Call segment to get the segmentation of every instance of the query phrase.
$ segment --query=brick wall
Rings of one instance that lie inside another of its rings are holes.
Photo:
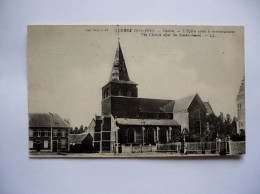
[[[111,112],[114,117],[123,118],[137,118],[138,116],[138,103],[136,98],[132,99],[121,97],[111,97]]]
[[[109,97],[103,100],[102,101],[102,115],[105,116],[110,116],[111,114],[111,97]]]

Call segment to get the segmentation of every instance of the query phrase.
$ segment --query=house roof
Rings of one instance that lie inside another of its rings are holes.
[[[206,107],[207,113],[212,114],[214,114],[213,110],[209,102],[203,102],[205,107]]]
[[[85,133],[77,134],[69,134],[69,143],[81,144],[81,143],[85,138],[88,134],[89,133],[83,132]]]
[[[173,108],[175,104],[175,101],[173,100],[171,101],[167,104],[164,106],[160,108],[163,112],[168,113],[172,113],[173,112]]]
[[[144,112],[163,113],[164,113],[164,109],[160,109],[165,106],[169,103],[173,101],[172,100],[158,99],[140,98],[133,97],[117,96],[112,96],[111,98],[117,99],[115,98],[120,98],[121,103],[127,105],[127,104],[131,104],[135,106],[138,110],[135,111]]]
[[[58,114],[48,113],[29,113],[29,127],[57,127],[70,128],[70,127]]]
[[[135,119],[121,118],[117,118],[116,121],[118,125],[130,125],[147,126],[180,126],[180,124],[176,122],[178,121],[173,120],[161,119]]]
[[[175,99],[175,103],[174,107],[173,112],[178,112],[180,111],[187,110],[187,109],[196,95],[197,94],[189,96],[176,100]]]
[[[78,134],[69,134],[69,143],[81,144],[81,143],[89,133],[91,136],[91,129],[94,133],[95,122],[95,118],[94,120],[93,118],[89,125],[87,129],[82,133]]]
[[[124,105],[129,103],[133,104],[137,107],[139,112],[143,112],[143,113],[147,112],[158,113],[174,113],[188,109],[190,105],[193,100],[198,94],[193,94],[195,95],[188,96],[180,99],[174,100],[157,99],[141,98],[129,97],[117,96],[113,96],[113,98],[121,98]],[[203,102],[206,109],[207,109],[208,113],[213,113],[212,106],[208,103],[210,102]]]

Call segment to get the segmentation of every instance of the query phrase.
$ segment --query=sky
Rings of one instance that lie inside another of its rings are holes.
[[[237,116],[236,104],[235,100],[244,75],[244,36],[242,27],[200,26],[119,26],[120,32],[118,36],[118,26],[46,26],[42,26],[29,26],[28,31],[28,78],[29,112],[34,113],[46,113],[50,112],[59,114],[63,118],[69,118],[73,127],[88,126],[94,117],[101,114],[101,88],[108,83],[119,38],[130,79],[138,84],[138,96],[144,98],[171,99],[173,100],[198,93],[203,101],[209,101],[216,115],[222,112],[232,116]],[[223,33],[224,29],[229,33]]]

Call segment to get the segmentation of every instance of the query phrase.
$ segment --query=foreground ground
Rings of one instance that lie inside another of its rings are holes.
[[[164,153],[157,152],[137,153],[118,154],[110,153],[40,153],[38,154],[34,152],[32,153],[30,153],[30,157],[33,158],[152,158],[156,157],[160,158],[169,157],[222,157],[218,154],[212,154],[208,153],[204,154],[188,154],[186,155],[178,153],[173,152],[169,153],[170,152]],[[231,155],[226,155],[229,156]]]

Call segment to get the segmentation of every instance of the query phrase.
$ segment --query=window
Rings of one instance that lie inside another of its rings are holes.
[[[67,140],[63,139],[61,141],[61,148],[66,148],[66,141]]]
[[[118,94],[120,96],[122,96],[122,93],[121,89],[119,89]]]
[[[163,128],[158,131],[159,133],[159,142],[162,143],[166,143],[167,141],[167,133],[165,128]]]
[[[41,137],[41,131],[39,129],[37,132],[37,137]]]
[[[130,90],[127,92],[127,96],[131,97],[132,96],[132,92]]]
[[[53,133],[53,137],[57,137],[57,130],[54,130]]]
[[[44,141],[44,148],[48,148],[48,141]]]
[[[135,139],[134,134],[135,136],[134,128],[128,128],[127,131],[127,143],[134,143],[135,141]]]
[[[159,116],[160,115],[156,114],[155,113],[154,118],[159,118]]]
[[[147,133],[147,143],[149,144],[154,143],[154,129],[152,128],[148,128]]]
[[[44,132],[44,137],[48,137],[48,131],[47,128]]]
[[[33,148],[33,141],[29,141],[29,148]]]
[[[65,131],[64,130],[62,131],[61,132],[62,137],[65,137]]]
[[[29,130],[29,137],[33,137],[33,130]]]

